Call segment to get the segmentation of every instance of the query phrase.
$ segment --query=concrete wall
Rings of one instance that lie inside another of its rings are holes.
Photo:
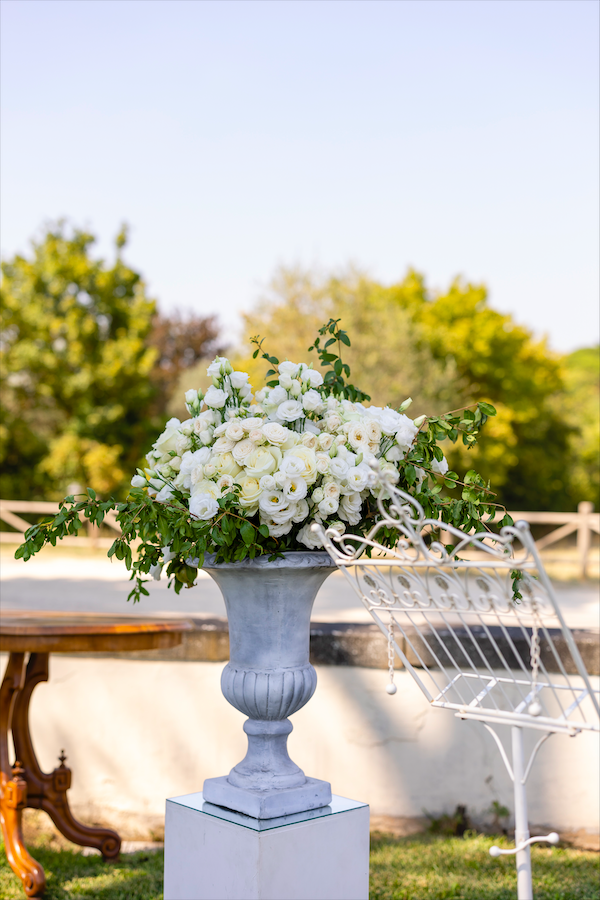
[[[222,662],[99,659],[52,655],[50,683],[38,685],[32,699],[31,720],[33,739],[43,770],[52,770],[63,747],[73,770],[72,805],[83,819],[120,827],[125,838],[147,837],[162,830],[165,797],[201,790],[204,778],[224,774],[245,755],[244,717],[224,701],[219,685]],[[482,822],[493,799],[512,809],[512,786],[493,741],[479,722],[458,721],[450,712],[430,708],[406,672],[397,672],[398,693],[390,698],[385,692],[386,672],[375,669],[339,666],[317,666],[319,685],[311,702],[292,718],[295,729],[289,739],[290,755],[309,775],[331,781],[335,793],[370,803],[373,815],[415,816],[453,812],[457,804],[465,804],[473,818]],[[555,734],[541,749],[528,783],[531,823],[551,826],[559,830],[598,829],[598,735],[582,734],[575,738]],[[529,733],[527,743],[531,747],[537,738]]]

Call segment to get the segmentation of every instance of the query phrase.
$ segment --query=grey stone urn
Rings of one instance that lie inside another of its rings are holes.
[[[310,616],[318,590],[335,566],[326,552],[285,552],[283,557],[271,562],[265,557],[215,565],[210,557],[205,558],[204,569],[217,583],[223,595],[229,620],[230,659],[222,674],[221,687],[227,701],[249,717],[243,726],[248,738],[247,755],[228,775],[205,780],[203,791],[205,801],[259,818],[270,818],[298,813],[328,805],[331,800],[331,787],[328,782],[306,777],[302,770],[289,758],[286,741],[293,727],[288,717],[303,707],[311,698],[316,688],[316,673],[309,661]]]

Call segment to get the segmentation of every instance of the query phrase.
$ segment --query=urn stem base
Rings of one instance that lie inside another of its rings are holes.
[[[331,785],[327,782],[318,779],[306,778],[303,785],[293,788],[258,791],[236,787],[230,783],[227,776],[223,776],[205,780],[203,790],[204,800],[227,809],[242,813],[256,819],[267,819],[290,815],[330,805],[332,798]]]
[[[232,769],[228,777],[229,783],[238,788],[256,791],[266,791],[299,787],[306,783],[306,778],[303,771],[290,759],[287,748],[287,739],[294,727],[288,719],[272,721],[247,719],[243,727],[248,737],[248,748],[245,758]]]

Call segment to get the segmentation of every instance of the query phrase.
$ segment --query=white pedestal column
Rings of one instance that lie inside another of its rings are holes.
[[[166,800],[164,900],[369,900],[369,806],[334,795],[330,806],[279,818],[257,819],[207,803],[200,792]]]

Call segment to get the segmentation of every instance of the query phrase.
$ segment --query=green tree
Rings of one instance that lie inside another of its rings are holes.
[[[572,428],[570,441],[571,457],[570,477],[574,502],[585,500],[592,501],[598,510],[600,506],[600,346],[579,349],[566,357],[564,361],[564,376],[566,391],[558,398],[557,411]]]
[[[408,395],[414,397],[410,415],[435,414],[482,400],[491,401],[499,415],[490,421],[476,448],[471,450],[447,448],[453,469],[475,468],[490,480],[501,501],[511,509],[573,509],[575,494],[571,476],[573,426],[557,408],[558,398],[564,395],[562,360],[511,318],[490,308],[485,287],[455,280],[445,292],[436,295],[428,290],[423,276],[411,269],[400,283],[384,286],[351,269],[339,276],[317,275],[298,269],[281,269],[276,275],[267,294],[259,301],[255,310],[245,316],[245,338],[259,333],[268,347],[281,358],[304,359],[319,325],[328,317],[341,318],[342,326],[352,335],[353,343],[347,354],[355,385],[372,396],[373,404],[398,406]],[[240,359],[255,381],[261,381],[264,369],[258,360]]]
[[[142,277],[122,261],[121,252],[126,242],[125,228],[116,238],[116,259],[111,266],[90,256],[94,235],[59,222],[49,227],[33,245],[30,257],[18,255],[2,264],[1,397],[3,417],[0,435],[1,495],[6,497],[43,498],[63,496],[70,481],[88,484],[103,494],[123,488],[161,422],[147,415],[157,391],[150,379],[158,354],[148,343],[156,308],[154,301],[148,298]]]

